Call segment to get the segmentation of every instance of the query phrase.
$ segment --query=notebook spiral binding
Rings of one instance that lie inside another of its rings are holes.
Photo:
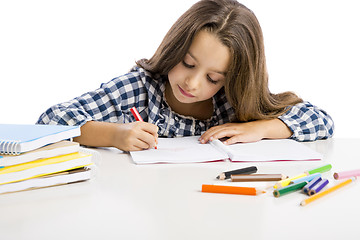
[[[18,155],[21,153],[17,151],[19,141],[14,141],[0,140],[0,154],[14,155]]]

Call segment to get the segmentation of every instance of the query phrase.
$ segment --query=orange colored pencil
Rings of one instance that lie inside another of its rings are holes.
[[[202,192],[213,193],[235,194],[246,195],[257,195],[261,193],[265,193],[265,191],[256,188],[250,187],[243,187],[233,186],[213,185],[203,184],[202,187]]]
[[[304,206],[319,198],[320,198],[332,192],[349,184],[350,183],[354,182],[356,179],[356,177],[354,177],[347,180],[335,185],[334,186],[329,188],[325,190],[315,194],[308,198],[304,200],[299,204],[302,206]]]

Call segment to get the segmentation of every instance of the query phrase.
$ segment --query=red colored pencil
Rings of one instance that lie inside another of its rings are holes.
[[[139,121],[144,122],[141,116],[137,110],[136,107],[132,107],[130,110],[134,117],[135,117],[136,121]],[[156,144],[154,148],[157,149],[157,148]]]
[[[139,113],[135,107],[132,107],[130,110],[134,117],[135,117],[136,121],[140,121],[143,122],[143,120]]]

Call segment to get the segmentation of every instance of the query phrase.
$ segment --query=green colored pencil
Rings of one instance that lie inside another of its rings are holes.
[[[307,171],[308,172],[304,172],[309,175],[316,173],[321,173],[326,172],[331,170],[332,166],[331,164],[328,164],[323,166]]]
[[[301,189],[308,183],[307,181],[303,181],[298,183],[289,185],[282,188],[277,189],[273,191],[273,195],[276,197],[280,197],[281,196],[289,193],[294,192]]]

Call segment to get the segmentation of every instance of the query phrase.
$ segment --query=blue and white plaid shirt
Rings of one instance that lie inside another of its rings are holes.
[[[136,121],[130,111],[130,108],[136,107],[144,121],[152,123],[159,127],[158,136],[171,137],[199,135],[211,127],[216,125],[220,125],[228,122],[234,118],[234,110],[227,101],[223,90],[221,90],[212,98],[214,109],[213,115],[210,119],[204,120],[199,120],[189,117],[180,115],[171,110],[165,99],[164,91],[165,93],[166,76],[153,76],[142,68],[134,67],[130,72],[101,85],[97,90],[86,93],[70,101],[55,105],[50,108],[40,116],[37,122],[39,124],[82,125],[89,121],[100,121],[118,123],[127,123]],[[326,112],[307,102],[303,102],[289,108],[287,112],[279,117],[293,132],[291,138],[300,141],[309,141],[331,137],[333,133],[334,124],[331,118]]]

